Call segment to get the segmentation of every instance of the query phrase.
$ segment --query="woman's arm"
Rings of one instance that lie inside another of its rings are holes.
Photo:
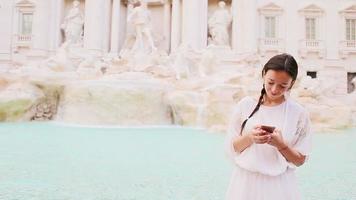
[[[240,153],[243,152],[243,151],[254,143],[261,144],[266,143],[270,137],[269,135],[266,135],[267,132],[261,129],[261,125],[258,125],[254,127],[251,132],[240,137],[239,137],[233,141],[233,146],[235,151]]]
[[[303,165],[305,161],[306,157],[299,152],[293,148],[287,145],[284,141],[280,130],[275,130],[271,135],[270,133],[270,138],[268,142],[267,143],[277,148],[280,153],[285,157],[287,161],[292,162],[294,165],[299,166]]]
[[[234,150],[239,153],[240,153],[253,144],[253,141],[250,135],[248,134],[249,135],[244,135],[234,140],[233,143]]]
[[[292,162],[294,165],[299,166],[303,165],[305,161],[306,157],[306,156],[303,155],[296,150],[292,148],[287,145],[283,146],[285,147],[278,148],[279,152],[285,157],[287,161]]]

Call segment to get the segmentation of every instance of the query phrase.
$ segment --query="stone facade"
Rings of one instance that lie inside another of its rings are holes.
[[[260,73],[262,65],[273,55],[284,52],[292,54],[297,60],[301,69],[291,94],[310,111],[312,120],[318,130],[347,128],[356,125],[356,0],[331,0],[327,1],[307,0],[226,0],[222,2],[217,0],[125,0],[5,0],[0,3],[0,121],[37,120],[57,120],[70,123],[124,125],[140,125],[175,124],[206,127],[223,131],[228,123],[230,113],[236,102],[244,96],[258,94],[261,88]]]
[[[229,48],[225,48],[221,51],[228,51],[233,59],[241,54],[254,54],[259,56],[260,63],[264,63],[271,55],[282,52],[288,52],[295,56],[304,70],[324,79],[335,79],[338,83],[335,87],[335,95],[350,93],[353,89],[349,82],[356,71],[356,40],[355,36],[356,0],[332,0],[328,1],[314,0],[304,0],[300,1],[288,0],[225,0],[226,8],[231,12],[232,22],[229,28]],[[6,0],[1,2],[0,9],[1,30],[0,49],[0,65],[4,68],[15,65],[22,65],[32,60],[44,59],[54,54],[64,41],[64,34],[61,26],[72,5],[72,0]],[[152,16],[152,33],[155,45],[160,49],[170,53],[176,51],[181,44],[186,44],[197,50],[205,49],[208,45],[208,20],[218,7],[218,0],[147,0],[148,6]],[[101,56],[108,54],[117,56],[123,47],[128,36],[134,32],[127,22],[127,17],[137,0],[80,0],[80,10],[84,13],[83,48],[95,55]]]

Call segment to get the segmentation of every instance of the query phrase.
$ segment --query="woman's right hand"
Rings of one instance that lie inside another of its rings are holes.
[[[261,125],[256,125],[252,130],[249,135],[250,138],[252,142],[258,144],[262,144],[266,143],[270,140],[271,136],[268,132],[261,129]]]
[[[238,137],[233,140],[233,146],[235,151],[240,153],[250,146],[255,143],[258,144],[262,144],[267,143],[270,139],[271,136],[265,131],[261,129],[261,125],[258,125],[254,127],[251,132],[244,134],[243,137]]]

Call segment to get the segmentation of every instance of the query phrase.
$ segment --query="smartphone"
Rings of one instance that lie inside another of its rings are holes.
[[[261,128],[261,129],[266,131],[270,133],[274,133],[273,132],[275,129],[275,127],[273,126],[262,125]]]

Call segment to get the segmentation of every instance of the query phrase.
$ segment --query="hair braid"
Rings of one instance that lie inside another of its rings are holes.
[[[263,102],[263,98],[266,92],[265,89],[264,85],[263,88],[261,91],[261,92],[258,102],[253,111],[249,116],[247,119],[245,119],[241,126],[240,135],[242,135],[242,132],[245,127],[246,124],[248,120],[249,119],[258,111],[260,107]]]

